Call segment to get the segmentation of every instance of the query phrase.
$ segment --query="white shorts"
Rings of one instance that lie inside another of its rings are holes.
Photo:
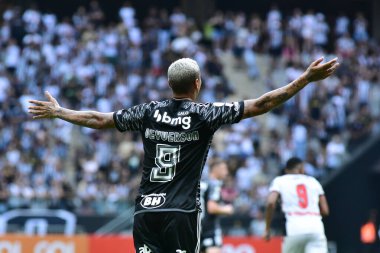
[[[300,235],[296,235],[290,236],[285,237],[283,244],[282,253],[326,253],[328,252],[327,245],[327,240],[325,236],[320,234],[304,234]]]

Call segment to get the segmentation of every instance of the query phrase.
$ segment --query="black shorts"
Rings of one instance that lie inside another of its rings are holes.
[[[203,231],[202,229],[201,238],[201,250],[204,251],[208,248],[215,247],[221,248],[222,246],[223,241],[222,237],[222,233],[221,229],[216,229],[214,230],[207,230]]]
[[[196,212],[189,213],[172,211],[174,212],[148,212],[136,214],[134,218],[133,234],[136,253],[198,253],[200,246],[200,213]]]

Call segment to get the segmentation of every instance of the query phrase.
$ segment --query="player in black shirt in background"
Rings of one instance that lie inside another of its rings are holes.
[[[220,225],[219,216],[224,215],[232,215],[234,211],[232,204],[223,204],[222,202],[221,191],[223,182],[228,175],[228,168],[226,163],[221,160],[216,160],[211,163],[207,180],[201,182],[201,202],[202,206],[201,223],[201,251],[205,253],[221,253],[222,241],[222,231]]]
[[[46,91],[47,101],[31,100],[29,110],[34,119],[53,118],[59,118],[74,124],[97,129],[116,128],[120,131],[139,131],[142,136],[144,148],[144,156],[142,177],[136,202],[133,233],[136,252],[141,253],[199,253],[200,241],[200,232],[199,215],[200,211],[199,188],[201,173],[206,160],[209,147],[214,133],[221,125],[237,123],[242,119],[262,114],[280,105],[293,96],[309,83],[323,79],[333,74],[339,64],[336,58],[322,65],[323,58],[314,61],[304,73],[297,79],[285,86],[267,93],[256,99],[230,103],[195,103],[201,87],[201,75],[199,67],[193,59],[183,58],[172,63],[168,70],[168,82],[173,92],[173,98],[158,102],[154,101],[134,106],[130,108],[108,113],[104,113],[93,111],[75,111],[61,107],[55,99]]]

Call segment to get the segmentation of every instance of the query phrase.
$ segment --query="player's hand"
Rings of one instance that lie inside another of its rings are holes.
[[[271,237],[271,235],[270,231],[265,231],[265,233],[263,237],[264,240],[266,241],[270,241]]]
[[[310,64],[310,65],[304,73],[304,75],[308,82],[312,82],[325,79],[326,78],[331,75],[335,72],[339,65],[338,58],[333,59],[328,62],[322,64],[323,59],[324,60],[323,56],[315,61]]]
[[[55,98],[51,96],[51,94],[47,91],[46,90],[45,95],[49,101],[46,101],[30,100],[29,103],[34,104],[28,107],[28,112],[32,114],[34,119],[52,118],[56,118],[61,107]]]

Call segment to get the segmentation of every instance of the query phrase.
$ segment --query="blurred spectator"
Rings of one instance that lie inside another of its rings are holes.
[[[373,121],[369,111],[368,106],[367,104],[363,104],[360,106],[360,110],[356,113],[352,115],[349,122],[350,136],[348,148],[349,150],[353,150],[355,148],[369,137],[371,133]]]
[[[123,24],[127,29],[135,26],[135,10],[132,6],[130,2],[126,2],[123,7],[122,6],[119,12],[119,15],[122,20]]]
[[[367,21],[362,13],[358,13],[355,20],[354,21],[354,31],[353,35],[354,39],[358,42],[364,42],[368,40],[369,38],[367,30],[367,25],[368,27]]]
[[[335,25],[335,32],[337,36],[341,36],[348,33],[349,32],[349,28],[350,22],[349,18],[343,14],[342,14],[337,17]]]
[[[340,167],[342,165],[345,158],[346,153],[345,146],[343,142],[341,137],[339,135],[335,135],[327,145],[326,150],[326,157],[327,161],[326,162],[327,168],[332,169],[336,169]]]
[[[325,20],[325,18],[324,14],[320,13],[317,13],[316,16],[316,24],[315,24],[313,33],[314,35],[314,42],[316,46],[322,47],[326,47],[328,42],[328,38],[329,26]]]

